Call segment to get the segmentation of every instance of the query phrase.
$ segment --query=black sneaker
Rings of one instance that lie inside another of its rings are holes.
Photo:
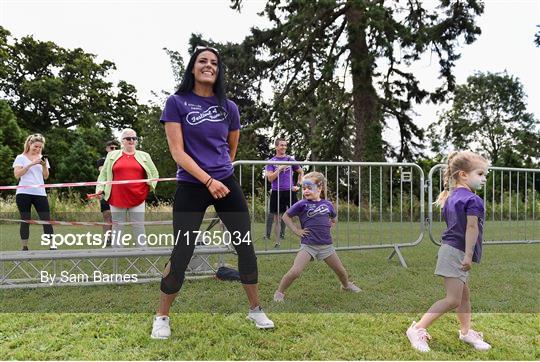
[[[29,251],[28,246],[23,246],[22,249],[22,251]]]

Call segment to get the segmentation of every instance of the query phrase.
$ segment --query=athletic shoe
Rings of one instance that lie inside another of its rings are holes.
[[[459,330],[459,339],[473,346],[476,350],[486,351],[490,349],[491,345],[487,343],[483,340],[483,335],[481,332],[477,332],[471,329],[470,328],[468,332],[465,336]]]
[[[250,309],[247,317],[245,318],[254,322],[255,322],[255,326],[260,329],[269,329],[274,328],[274,324],[266,315],[260,306],[259,306],[254,309]]]
[[[274,248],[276,249],[280,249],[280,245],[281,246],[279,243],[275,243]]]
[[[413,348],[420,352],[429,352],[430,350],[427,341],[431,339],[431,337],[424,328],[415,328],[417,322],[413,321],[410,327],[407,329],[406,334]]]
[[[285,294],[281,292],[277,291],[276,291],[273,298],[275,302],[284,302],[284,298]]]
[[[22,251],[29,251],[28,246],[23,246],[22,249]]]
[[[349,291],[354,293],[358,293],[362,291],[360,288],[353,283],[349,281],[346,287],[342,285],[341,288],[341,289],[345,291]]]
[[[171,333],[169,322],[169,317],[167,316],[156,316],[153,321],[153,324],[151,336],[152,339],[167,339],[170,337]]]

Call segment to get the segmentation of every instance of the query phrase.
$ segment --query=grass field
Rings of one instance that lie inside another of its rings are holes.
[[[477,352],[457,339],[458,324],[454,315],[446,315],[430,329],[432,352],[424,355],[411,350],[404,333],[411,321],[418,318],[436,300],[444,296],[441,278],[433,275],[437,248],[426,236],[418,246],[401,250],[410,268],[402,268],[395,259],[388,261],[389,250],[340,252],[341,257],[352,279],[364,289],[359,295],[340,292],[338,280],[323,263],[312,263],[287,292],[285,304],[277,304],[272,301],[272,295],[280,279],[293,262],[294,254],[258,256],[262,305],[278,327],[272,331],[258,331],[244,319],[247,311],[246,301],[239,284],[208,279],[187,282],[172,309],[173,336],[167,341],[150,340],[151,319],[156,306],[159,283],[112,286],[70,287],[6,290],[0,291],[0,305],[3,313],[0,319],[0,356],[4,359],[313,359],[404,359],[464,360],[478,359],[501,360],[536,360],[540,358],[540,280],[540,245],[494,245],[485,247],[482,264],[473,266],[471,281],[474,328],[484,332],[486,340],[494,346],[488,353]],[[420,234],[418,224],[394,225],[384,223],[358,225],[358,229],[349,229],[343,224],[335,232],[344,244],[349,234],[349,243],[412,241]],[[486,237],[519,237],[518,231],[538,234],[538,229],[527,224],[512,230],[505,222],[486,226]],[[18,230],[16,225],[0,225],[1,250],[18,250]],[[262,225],[257,224],[254,228],[257,249],[272,248],[257,237],[262,235]],[[283,247],[296,245],[297,240],[288,233]],[[32,225],[32,236],[38,237],[40,229]],[[236,264],[234,256],[226,256],[227,263]],[[162,227],[153,227],[147,232],[158,232]],[[82,232],[67,227],[62,232]]]

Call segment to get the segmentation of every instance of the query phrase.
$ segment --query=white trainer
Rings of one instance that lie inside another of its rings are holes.
[[[341,288],[342,290],[351,292],[356,293],[358,293],[362,291],[361,289],[352,282],[348,282],[347,286],[343,286],[342,284]]]
[[[420,352],[429,352],[430,350],[429,346],[427,342],[431,337],[427,332],[425,328],[415,328],[417,322],[413,321],[410,327],[407,329],[406,334],[413,348]]]
[[[152,339],[167,339],[171,336],[171,331],[169,321],[169,317],[167,316],[156,316],[153,321],[153,324],[151,336]]]
[[[245,318],[254,322],[255,322],[255,326],[260,329],[269,329],[274,328],[274,324],[266,315],[260,306],[259,306],[254,309],[250,309],[247,317]]]
[[[490,349],[491,345],[487,343],[483,340],[483,335],[481,332],[477,332],[471,329],[469,329],[468,333],[464,336],[460,330],[459,333],[459,339],[473,346],[476,350],[486,351]]]
[[[281,292],[277,291],[274,294],[273,298],[275,302],[284,302],[284,298],[285,294]]]

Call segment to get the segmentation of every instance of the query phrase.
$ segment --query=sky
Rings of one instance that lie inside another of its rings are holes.
[[[180,51],[187,63],[188,39],[192,33],[199,33],[217,42],[241,42],[253,27],[266,28],[270,22],[256,14],[264,8],[265,1],[244,0],[241,14],[231,9],[229,0],[137,0],[95,0],[91,1],[75,0],[54,1],[0,0],[0,25],[8,29],[16,39],[29,34],[42,41],[52,41],[65,48],[81,48],[90,53],[96,54],[98,61],[106,59],[114,62],[117,68],[110,77],[111,81],[125,80],[137,88],[140,102],[156,100],[152,92],[173,91],[174,81],[169,60],[163,48]],[[483,32],[474,43],[461,48],[461,59],[457,61],[454,71],[458,84],[463,83],[475,72],[505,72],[520,79],[527,95],[528,110],[540,120],[540,49],[533,44],[534,35],[540,22],[540,0],[485,0],[485,12],[477,21]],[[449,105],[416,105],[414,121],[423,127],[438,119],[437,114]],[[414,68],[416,76],[428,85],[436,82],[437,63],[427,56]],[[397,132],[391,123],[384,136],[391,140],[397,140]]]

